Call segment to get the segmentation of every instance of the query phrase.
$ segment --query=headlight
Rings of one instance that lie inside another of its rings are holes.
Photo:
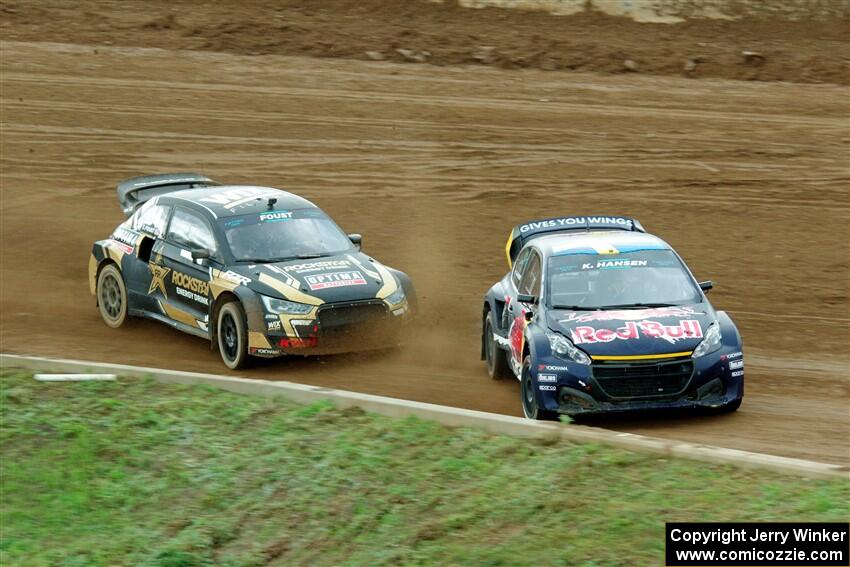
[[[716,351],[721,347],[721,338],[722,338],[719,326],[716,322],[710,325],[703,340],[698,345],[692,354],[693,358],[701,357]]]
[[[591,364],[591,360],[589,356],[581,350],[576,347],[569,339],[559,333],[547,331],[546,335],[549,340],[551,349],[554,354],[560,358],[573,361],[580,364],[587,365]]]
[[[262,295],[260,296],[265,307],[268,312],[280,314],[305,314],[309,312],[313,309],[312,305],[305,304],[272,298],[267,296]]]
[[[391,294],[385,298],[385,301],[391,305],[396,305],[401,303],[405,298],[405,294],[402,286],[400,284],[395,292]]]

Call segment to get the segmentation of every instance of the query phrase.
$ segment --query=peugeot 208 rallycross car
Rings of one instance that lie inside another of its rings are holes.
[[[286,354],[315,354],[381,348],[397,344],[397,331],[408,322],[417,304],[413,287],[406,274],[388,267],[360,251],[361,235],[347,235],[318,206],[294,194],[272,188],[249,186],[223,186],[199,174],[171,174],[132,178],[118,185],[118,199],[128,218],[107,238],[94,243],[89,265],[89,282],[104,321],[111,327],[120,327],[131,314],[154,319],[188,333],[209,339],[229,368],[241,368],[250,356],[274,357]]]
[[[506,249],[511,270],[487,292],[483,306],[482,357],[492,378],[513,375],[521,381],[521,403],[526,418],[538,419],[589,413],[670,408],[711,408],[722,411],[735,411],[742,401],[744,380],[742,341],[736,326],[725,312],[715,310],[704,294],[712,287],[711,281],[698,283],[676,252],[660,238],[646,233],[638,221],[624,217],[562,217],[530,222],[513,228]]]

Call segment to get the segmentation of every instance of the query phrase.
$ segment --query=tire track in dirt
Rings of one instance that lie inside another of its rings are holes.
[[[143,320],[116,332],[103,326],[87,290],[86,265],[91,242],[106,235],[122,219],[113,192],[117,180],[144,172],[195,169],[229,182],[268,184],[291,188],[320,204],[348,230],[366,234],[366,250],[413,275],[422,296],[423,317],[412,343],[399,352],[259,363],[249,374],[517,415],[519,408],[517,384],[489,381],[478,358],[479,309],[482,293],[505,271],[502,249],[508,229],[519,221],[556,214],[630,213],[677,247],[699,276],[715,280],[714,303],[737,319],[747,346],[748,394],[741,412],[731,416],[597,421],[602,426],[684,440],[832,462],[848,463],[848,241],[837,237],[850,226],[845,89],[822,87],[463,69],[284,58],[100,48],[97,54],[70,46],[4,43],[0,143],[0,270],[0,338],[3,350],[223,373],[218,357],[200,340]]]

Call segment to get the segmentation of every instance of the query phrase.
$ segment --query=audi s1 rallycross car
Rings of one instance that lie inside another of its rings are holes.
[[[744,389],[744,365],[741,335],[726,312],[714,310],[705,293],[713,287],[710,281],[698,283],[677,253],[661,239],[646,232],[638,221],[625,217],[578,217],[547,218],[515,226],[505,247],[511,270],[487,292],[483,306],[482,357],[492,378],[514,376],[520,380],[521,404],[526,418],[545,419],[566,415],[676,408],[711,408],[715,411],[734,411],[740,406]]]
[[[168,174],[132,178],[117,185],[118,200],[128,218],[107,238],[94,243],[89,264],[89,284],[103,319],[109,327],[120,327],[132,316],[147,317],[211,341],[229,368],[243,368],[250,356],[275,357],[287,354],[322,354],[389,347],[397,343],[397,333],[411,318],[416,307],[415,290],[406,274],[383,265],[360,250],[361,235],[344,233],[333,220],[312,202],[291,193],[268,187],[222,185],[200,174]]]

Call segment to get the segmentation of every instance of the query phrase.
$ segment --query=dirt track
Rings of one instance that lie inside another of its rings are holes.
[[[227,182],[267,184],[292,189],[322,205],[350,232],[363,232],[367,251],[411,274],[420,290],[424,315],[418,341],[399,353],[303,360],[261,365],[249,374],[513,414],[519,411],[517,383],[490,383],[478,358],[480,296],[506,269],[502,249],[509,227],[519,221],[553,214],[630,213],[678,248],[700,278],[715,280],[714,303],[732,314],[744,333],[747,355],[747,397],[739,413],[725,417],[601,422],[618,429],[763,452],[848,463],[848,231],[850,212],[846,87],[804,85],[448,67],[106,47],[8,42],[2,44],[2,158],[0,335],[2,350],[222,373],[220,361],[202,341],[145,321],[116,332],[103,325],[87,291],[86,268],[91,242],[108,234],[122,218],[114,196],[115,181],[140,173],[195,169]]]

